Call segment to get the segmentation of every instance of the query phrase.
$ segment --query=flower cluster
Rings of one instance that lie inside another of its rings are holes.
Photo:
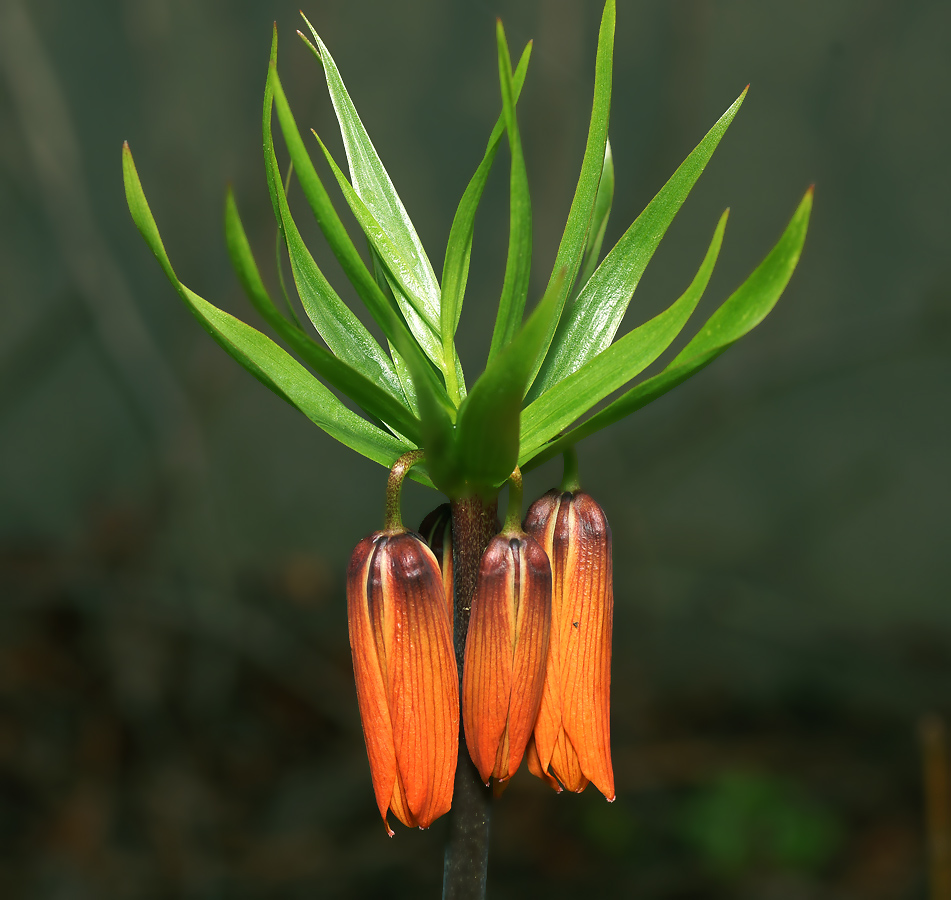
[[[223,349],[270,390],[350,449],[392,470],[386,525],[357,546],[348,573],[348,608],[356,685],[378,806],[408,825],[426,827],[450,807],[461,731],[481,779],[504,786],[526,756],[529,770],[557,790],[581,791],[590,781],[611,800],[614,786],[608,738],[612,608],[611,534],[602,510],[570,480],[537,501],[521,522],[521,475],[640,409],[700,371],[767,317],[790,280],[803,248],[812,204],[809,188],[773,249],[655,373],[645,377],[689,324],[710,282],[724,236],[728,213],[722,214],[699,268],[678,299],[651,319],[618,334],[646,266],[745,100],[744,89],[608,251],[603,253],[615,187],[614,157],[609,139],[616,0],[605,0],[598,34],[591,115],[578,180],[547,286],[532,308],[527,307],[532,268],[532,206],[517,109],[532,53],[531,42],[513,59],[501,21],[495,26],[501,111],[453,216],[440,279],[378,154],[327,47],[305,18],[311,37],[297,32],[319,63],[337,119],[349,169],[345,174],[319,136],[301,133],[277,70],[277,29],[273,32],[262,119],[265,173],[281,246],[286,251],[297,299],[280,279],[284,305],[277,303],[265,285],[231,191],[225,202],[225,236],[237,276],[272,337],[201,298],[178,278],[151,211],[128,144],[123,147],[123,178],[132,218],[181,299]],[[503,139],[509,150],[509,236],[505,270],[484,370],[467,381],[455,344],[468,282],[477,211]],[[428,517],[417,534],[402,528],[397,487],[415,462],[411,477],[458,503],[492,500],[509,481],[510,511],[497,536],[473,544],[445,505]],[[329,281],[298,227],[288,197],[291,173],[367,316],[358,317]],[[314,160],[325,164],[362,235],[355,243],[340,217]],[[274,140],[274,116],[284,141]],[[356,248],[366,238],[369,257]]]
[[[450,808],[458,749],[460,708],[467,750],[484,783],[505,787],[527,753],[529,770],[557,790],[583,791],[590,781],[611,801],[615,795],[609,743],[609,698],[613,601],[610,527],[598,503],[580,490],[550,491],[532,505],[524,524],[520,523],[521,479],[516,472],[510,483],[509,516],[483,552],[471,606],[460,687],[453,651],[452,539],[450,508],[445,504],[427,517],[417,534],[403,528],[399,515],[399,485],[413,458],[397,464],[391,477],[386,528],[360,541],[352,556],[347,577],[348,617],[356,688],[376,800],[385,823],[389,810],[405,825],[425,828]]]

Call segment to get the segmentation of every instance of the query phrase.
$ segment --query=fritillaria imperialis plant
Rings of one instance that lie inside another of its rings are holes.
[[[704,367],[768,315],[790,279],[804,242],[813,195],[809,189],[772,251],[659,372],[637,381],[683,330],[709,284],[728,218],[724,212],[692,282],[666,310],[615,339],[633,293],[653,253],[744,101],[744,89],[603,259],[601,251],[614,193],[614,163],[608,136],[616,3],[606,0],[599,33],[592,112],[581,171],[547,289],[526,315],[532,248],[532,212],[516,109],[532,51],[529,43],[513,68],[502,24],[496,26],[502,111],[453,219],[439,279],[352,103],[333,59],[313,27],[302,38],[321,66],[341,131],[350,176],[344,174],[318,135],[302,136],[278,76],[276,29],[266,81],[263,116],[265,167],[272,205],[306,323],[282,287],[283,311],[265,288],[230,190],[225,207],[226,241],[238,278],[276,341],[204,300],[178,280],[152,216],[127,144],[122,151],[126,195],[133,219],[181,298],[216,341],[263,384],[349,448],[390,469],[385,527],[359,543],[348,572],[348,611],[356,685],[379,812],[423,828],[452,807],[444,885],[445,897],[483,896],[486,867],[490,779],[503,788],[525,756],[530,770],[556,789],[583,790],[590,780],[610,800],[615,796],[608,733],[612,609],[611,536],[603,511],[579,488],[574,448],[578,442],[646,405]],[[503,137],[510,152],[510,211],[507,261],[485,368],[474,381],[463,374],[454,342],[465,295],[476,212]],[[272,134],[274,109],[292,170],[331,250],[385,340],[378,341],[339,297],[305,243],[292,214]],[[399,515],[399,489],[406,474],[449,498],[415,534],[404,529]],[[536,502],[521,525],[521,473],[561,453],[567,458],[565,483]],[[321,157],[364,235],[369,251],[362,255],[344,228],[313,159]],[[496,518],[497,494],[509,483],[509,506],[503,528]],[[362,413],[345,406],[336,393],[349,397]]]

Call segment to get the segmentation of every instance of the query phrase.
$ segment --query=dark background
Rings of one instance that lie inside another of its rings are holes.
[[[758,0],[619,1],[611,132],[618,185],[606,246],[611,245],[748,81],[750,96],[640,284],[623,330],[663,308],[689,283],[723,207],[732,207],[723,253],[697,320],[728,294],[772,247],[807,185],[816,182],[816,205],[802,262],[781,302],[763,326],[688,384],[581,447],[582,477],[614,525],[616,616],[612,735],[619,799],[610,807],[596,791],[557,797],[523,772],[495,807],[490,897],[795,898],[925,898],[927,878],[919,732],[923,714],[951,712],[949,397],[951,322],[948,207],[951,8],[944,0],[763,3]],[[244,373],[195,325],[141,241],[126,211],[120,175],[120,143],[126,138],[180,277],[205,298],[258,324],[228,267],[220,222],[225,185],[232,182],[266,278],[274,285],[274,229],[261,161],[260,112],[272,21],[279,22],[281,75],[300,124],[315,127],[343,157],[319,66],[296,38],[298,0],[0,0],[0,894],[34,898],[260,898],[437,896],[445,822],[387,840],[375,809],[349,668],[342,576],[351,547],[380,524],[385,471],[338,445]],[[503,17],[513,47],[536,43],[519,111],[536,215],[533,298],[547,280],[577,177],[587,128],[600,3],[566,0],[321,2],[304,9],[329,47],[438,272],[452,215],[499,110],[493,19]],[[470,383],[480,369],[504,266],[508,160],[503,149],[480,214],[460,344]],[[407,521],[417,521],[438,499],[414,485],[403,500]],[[556,465],[529,477],[530,498],[558,480]]]

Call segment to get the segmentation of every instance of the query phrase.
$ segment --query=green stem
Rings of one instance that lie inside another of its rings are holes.
[[[564,475],[559,489],[563,492],[569,492],[574,493],[580,490],[580,484],[577,454],[574,447],[570,447],[564,451]]]
[[[402,484],[409,469],[424,457],[424,451],[420,450],[407,452],[398,458],[391,468],[386,491],[384,519],[384,532],[388,534],[398,534],[405,531],[401,517],[400,500]]]
[[[523,492],[523,483],[520,470],[517,466],[508,480],[509,492],[507,510],[503,533],[507,535],[518,535],[522,534],[521,516]]]
[[[460,722],[459,753],[453,795],[444,867],[443,900],[483,900],[485,893],[489,839],[491,790],[483,784],[467,752],[463,728]],[[452,501],[452,532],[454,599],[454,645],[461,690],[465,649],[472,598],[475,590],[482,553],[498,529],[496,514],[496,501],[485,502],[476,496]]]

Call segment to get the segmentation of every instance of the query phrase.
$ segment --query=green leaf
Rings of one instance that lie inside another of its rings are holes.
[[[391,278],[388,278],[389,285],[415,339],[433,362],[444,372],[446,367],[438,325],[428,320],[429,315],[421,299],[418,286],[413,284],[413,278],[400,251],[347,179],[318,135],[313,132],[329,164],[347,203]]]
[[[366,413],[377,418],[411,440],[418,446],[421,439],[419,421],[398,399],[371,380],[363,373],[339,359],[282,316],[268,294],[255,263],[237,208],[232,191],[228,190],[226,201],[225,218],[226,240],[230,256],[241,283],[256,309],[286,343],[310,366],[333,386],[357,402]]]
[[[395,273],[406,285],[409,293],[406,299],[420,301],[422,318],[438,333],[440,314],[440,299],[439,286],[429,260],[407,213],[359,117],[331,55],[310,22],[302,15],[314,38],[316,56],[322,65],[330,95],[340,127],[354,190],[364,203],[375,221],[379,224],[399,258]],[[391,265],[387,255],[381,251],[384,260]]]
[[[181,298],[205,329],[228,353],[261,382],[337,440],[359,453],[387,467],[407,450],[406,444],[363,419],[348,409],[325,387],[285,351],[260,332],[207,302],[179,281],[170,262],[142,188],[129,147],[126,143],[123,148],[123,173],[127,202],[135,224]],[[428,481],[421,471],[421,480]]]
[[[510,188],[510,229],[506,266],[499,306],[488,355],[489,362],[509,343],[521,323],[527,297],[531,266],[532,244],[532,214],[527,175],[517,123],[511,61],[501,20],[497,20],[497,42],[499,74],[506,131],[508,135],[511,155]]]
[[[346,231],[307,152],[280,81],[275,65],[268,70],[279,122],[298,180],[330,247],[365,305],[388,339],[394,341],[398,333],[403,335],[401,341],[412,340],[408,330],[396,312],[396,304],[384,295]],[[271,62],[276,60],[276,42]],[[274,211],[280,223],[279,210]]]
[[[581,291],[597,267],[613,201],[615,182],[615,174],[610,139],[605,144],[604,160],[590,229],[588,235],[584,261],[575,287],[575,291]]]
[[[809,188],[777,244],[750,276],[713,314],[699,332],[662,372],[631,389],[599,412],[548,446],[523,467],[530,470],[595,432],[627,416],[678,385],[703,368],[763,320],[772,309],[788,283],[799,260],[806,235],[813,197],[813,189]]]
[[[526,408],[522,414],[521,460],[530,459],[545,443],[603,399],[634,378],[662,354],[682,330],[702,297],[713,271],[721,245],[728,215],[727,210],[720,219],[709,247],[698,271],[683,295],[666,310],[627,334],[566,378],[559,382]]]
[[[264,153],[269,188],[288,251],[293,277],[306,313],[332,353],[355,369],[361,370],[394,397],[405,400],[399,379],[387,354],[353,313],[339,297],[324,276],[306,246],[290,212],[276,156],[271,127],[273,100],[273,82],[269,75],[275,68],[272,60],[264,96],[263,119]]]
[[[565,272],[556,314],[533,367],[530,385],[535,380],[553,339],[567,298],[579,270],[591,225],[599,187],[607,139],[612,85],[613,49],[616,13],[614,0],[607,0],[602,14],[596,59],[594,94],[586,146],[581,171],[549,283],[549,290],[561,271]],[[529,397],[538,396],[542,391],[530,391]]]
[[[300,183],[322,230],[345,272],[390,343],[398,352],[401,362],[393,362],[399,375],[401,363],[411,373],[423,434],[438,431],[438,423],[426,422],[431,410],[439,408],[438,421],[455,416],[455,410],[437,373],[427,360],[396,307],[383,292],[367,268],[339,219],[305,148],[280,82],[276,68],[276,29],[269,68],[269,80],[283,133]]]
[[[504,112],[497,121],[491,133],[484,156],[464,192],[456,211],[450,231],[442,275],[441,294],[441,330],[444,349],[452,345],[461,313],[468,273],[473,240],[475,216],[492,166],[505,131]],[[516,104],[524,82],[532,47],[531,41],[524,50],[514,75],[514,89]]]
[[[286,250],[286,243],[284,236],[283,226],[275,210],[277,221],[275,248],[275,259],[276,269],[279,285],[287,316],[296,327],[303,328],[292,302],[287,289],[283,268],[283,255]],[[289,191],[293,172],[293,162],[288,165],[286,176],[283,181],[285,194]]]
[[[540,370],[531,395],[533,399],[563,378],[575,371],[611,344],[642,274],[670,224],[705,167],[747,95],[745,89],[647,206],[598,267],[560,321],[552,346]]]
[[[457,424],[457,445],[461,470],[470,487],[478,491],[489,490],[502,484],[511,474],[518,460],[521,406],[535,360],[557,308],[563,285],[560,278],[555,280],[513,340],[488,364],[460,408]]]

